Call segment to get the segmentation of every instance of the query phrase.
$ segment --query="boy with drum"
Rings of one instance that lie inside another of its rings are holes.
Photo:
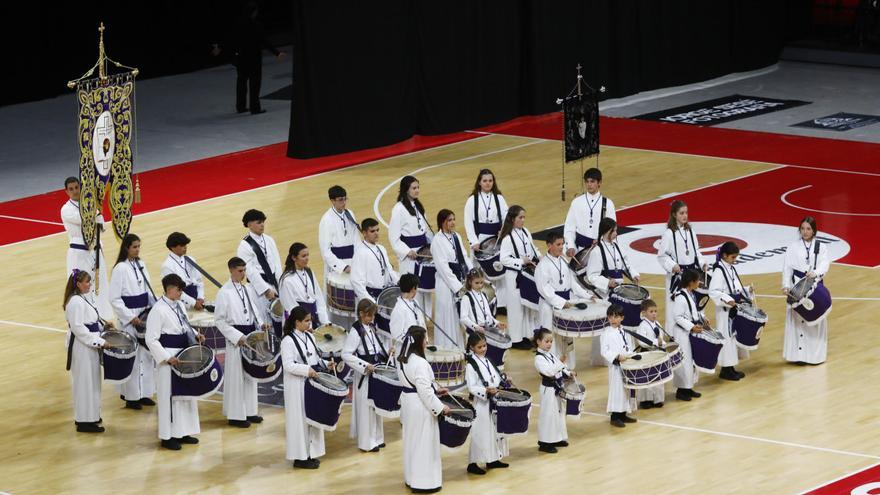
[[[324,262],[324,278],[325,282],[330,273],[350,273],[352,269],[352,259],[354,255],[355,245],[360,241],[359,226],[352,211],[346,208],[347,202],[347,193],[345,189],[337,184],[329,188],[328,193],[331,206],[323,215],[319,224],[319,249]]]
[[[610,422],[612,426],[623,428],[628,423],[636,423],[636,419],[626,415],[632,411],[630,400],[630,391],[624,387],[624,382],[620,364],[631,358],[635,350],[635,346],[630,335],[625,332],[622,326],[624,315],[623,307],[617,304],[612,304],[607,311],[607,317],[609,324],[603,331],[601,337],[602,355],[608,364],[608,398],[606,411],[610,414]]]
[[[566,253],[569,258],[573,257],[579,250],[591,247],[599,238],[598,231],[601,220],[607,217],[616,220],[615,206],[612,200],[602,195],[600,191],[602,179],[602,172],[597,168],[589,168],[583,175],[585,193],[574,198],[571,203],[564,225],[565,244],[567,248]]]

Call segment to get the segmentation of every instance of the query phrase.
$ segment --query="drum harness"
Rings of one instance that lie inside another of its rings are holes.
[[[480,381],[484,387],[488,388],[489,384],[480,370],[480,366],[472,353],[469,353],[466,359],[467,363],[473,367],[477,374]],[[499,389],[503,389],[510,388],[510,383],[506,375],[500,371],[496,365],[492,361],[485,357],[485,360],[495,371],[499,375],[500,379]],[[495,395],[491,396],[487,394],[490,406],[490,411],[493,412],[497,409]],[[470,394],[468,399],[473,400],[473,394]],[[491,374],[491,369],[488,370]]]
[[[634,281],[625,259],[616,241],[612,241],[612,246],[618,253],[623,264],[623,274],[632,281]],[[604,246],[601,240],[598,244],[600,249],[600,253],[602,257],[603,267],[603,276],[608,277],[608,274],[613,275],[612,270],[609,270]],[[615,259],[615,271],[617,270],[616,261]]]
[[[474,203],[474,232],[478,235],[480,234],[479,230],[479,206],[482,200],[481,191],[473,195],[474,200],[473,205]],[[501,212],[500,203],[497,193],[492,192],[499,220],[499,225],[503,219],[501,219]],[[487,224],[491,224],[493,222],[489,222],[489,215],[487,211]]]
[[[367,354],[368,349],[365,338],[366,329],[360,321],[358,321],[351,327],[356,330],[359,336],[361,344],[365,354],[358,354],[357,357],[371,364],[376,364],[380,362],[379,357],[388,356],[388,353],[381,342],[381,340],[376,337],[375,331],[373,328],[374,341],[378,346],[380,352],[371,354]],[[363,373],[358,383],[357,388],[360,389],[367,374]]]
[[[71,329],[71,333],[67,351],[66,368],[65,368],[68,372],[71,369],[73,344],[75,339],[76,338]],[[80,297],[95,311],[97,319],[97,323],[101,325],[102,328],[107,326],[107,322],[101,318],[97,308],[93,305],[81,294],[76,294]],[[99,360],[103,366],[103,352],[99,354]]]
[[[149,281],[144,271],[144,270],[139,258],[135,260],[135,265],[143,278],[148,290],[148,306],[138,314],[137,318],[141,319],[142,321],[146,319],[153,305],[157,299]],[[146,345],[146,341],[137,336],[139,344]],[[140,330],[145,329],[145,322],[140,327],[136,326],[135,329]],[[152,298],[153,302],[150,302],[150,295]]]
[[[730,266],[741,287],[743,288],[743,292],[736,291],[734,289],[732,280],[728,276],[727,271],[723,266],[721,260],[717,260],[713,266],[713,270],[720,268],[730,295],[734,298],[734,302],[738,304],[743,301],[751,303],[751,300],[743,293],[745,291],[745,287],[737,271],[733,265]],[[737,307],[731,308],[723,308],[728,314],[728,318],[731,320],[737,316]]]
[[[268,261],[263,250],[256,241],[249,233],[242,239],[249,244],[256,257],[259,264],[263,272],[261,275],[265,282],[273,286],[276,292],[278,291],[279,285],[274,273],[269,265]]]
[[[292,340],[304,364],[308,365],[317,372],[329,372],[330,370],[326,365],[321,357],[313,336],[308,332],[304,332],[307,336],[307,340],[311,342],[314,348],[318,362],[316,365],[309,365],[308,360],[299,343],[299,339],[291,333],[289,336]],[[308,345],[308,342],[306,342],[306,349]],[[335,366],[333,372],[335,376]]]
[[[814,240],[814,247],[813,252],[814,250],[813,270],[815,271],[817,267],[818,257],[819,252],[820,248],[820,244],[818,240]],[[806,272],[801,272],[797,270],[793,270],[792,273],[791,280],[792,284],[796,284],[795,275],[802,278],[806,276]],[[809,263],[807,266],[809,267]]]
[[[683,270],[689,268],[699,268],[699,260],[697,246],[693,231],[693,229],[688,228],[690,235],[692,244],[694,248],[694,261],[692,264],[682,265],[679,262],[675,232],[672,232],[674,253],[676,262]],[[680,272],[672,275],[670,282],[670,299],[674,299],[676,290],[679,288],[681,275]]]

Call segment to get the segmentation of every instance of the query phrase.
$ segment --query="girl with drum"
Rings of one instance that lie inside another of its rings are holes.
[[[591,251],[587,263],[587,277],[589,282],[605,295],[606,299],[613,289],[624,282],[625,275],[638,284],[640,275],[628,261],[627,257],[620,248],[616,241],[617,235],[617,224],[614,219],[606,217],[600,221],[598,233],[599,241]]]
[[[681,288],[675,295],[673,302],[674,339],[679,344],[682,355],[682,364],[674,372],[673,383],[676,388],[676,400],[689,401],[693,398],[699,398],[701,394],[692,388],[698,380],[698,375],[694,361],[689,333],[700,333],[704,329],[702,323],[705,319],[704,315],[697,309],[694,293],[699,284],[699,274],[696,270],[688,269],[681,274]]]
[[[472,474],[485,475],[487,471],[479,467],[478,463],[486,463],[486,469],[505,468],[510,466],[500,460],[509,453],[507,439],[499,436],[497,429],[497,417],[492,412],[491,404],[503,380],[501,373],[489,359],[486,354],[488,346],[485,337],[478,333],[471,333],[467,342],[468,349],[471,353],[466,370],[466,379],[468,390],[473,397],[473,404],[476,410],[476,416],[470,432],[471,438],[467,471]]]
[[[538,316],[537,305],[533,308],[523,304],[519,283],[523,276],[520,272],[524,270],[534,270],[540,255],[533,242],[531,232],[524,226],[526,209],[518,205],[512,205],[508,211],[499,234],[501,244],[500,257],[501,262],[507,269],[504,274],[505,284],[508,289],[505,295],[507,299],[507,319],[509,326],[509,332],[514,348],[524,350],[532,350],[532,344],[527,336],[538,327]]]
[[[675,318],[672,301],[673,296],[679,288],[684,286],[680,281],[683,272],[688,269],[707,271],[708,266],[700,252],[697,236],[694,232],[689,222],[688,207],[684,201],[676,200],[671,203],[669,218],[667,222],[667,228],[662,235],[658,252],[658,260],[661,266],[666,272],[665,286],[667,291],[666,316],[666,328],[673,328],[675,324]]]
[[[63,307],[70,331],[67,335],[68,344],[67,368],[71,373],[75,425],[78,432],[97,433],[104,432],[104,427],[99,425],[101,421],[101,349],[109,346],[100,336],[104,322],[97,308],[97,302],[91,292],[91,276],[87,271],[74,269],[67,282],[64,295]],[[108,324],[105,328],[112,329],[112,325]]]
[[[791,289],[803,279],[818,280],[817,286],[822,285],[821,279],[827,274],[830,264],[827,247],[819,242],[816,237],[818,231],[816,221],[813,217],[808,216],[801,220],[799,227],[799,239],[789,246],[784,257],[782,279],[783,293],[790,296]],[[827,359],[827,336],[828,328],[827,319],[824,315],[812,322],[808,322],[791,307],[787,307],[784,339],[783,356],[786,361],[801,364],[821,364]],[[830,310],[830,294],[827,303]],[[823,292],[827,292],[822,286]]]
[[[724,337],[724,343],[719,355],[718,364],[721,368],[719,378],[732,381],[738,381],[746,375],[734,368],[739,363],[738,350],[734,334],[733,321],[738,303],[749,299],[734,265],[740,251],[739,247],[732,241],[727,241],[719,248],[719,260],[713,265],[712,276],[709,287],[709,294],[715,305],[715,314],[716,330]]]
[[[397,201],[392,210],[388,229],[389,241],[400,262],[399,270],[400,274],[413,273],[421,278],[420,287],[417,301],[430,317],[432,313],[432,301],[431,294],[434,289],[435,279],[433,262],[426,260],[428,248],[433,239],[434,234],[425,216],[425,209],[420,200],[420,183],[414,176],[405,176],[401,181],[398,194]]]
[[[489,238],[497,238],[508,210],[508,206],[498,186],[493,172],[488,169],[480,169],[473,190],[466,202],[464,209],[464,220],[467,237],[473,253],[479,251],[480,243]],[[500,302],[499,307],[506,307],[506,297],[503,295],[506,289],[505,279],[503,275],[496,280],[492,279],[496,285],[496,293]]]
[[[467,330],[478,332],[484,332],[487,327],[494,327],[503,330],[507,328],[507,325],[497,320],[492,314],[489,301],[482,289],[485,283],[485,274],[477,267],[469,271],[465,280],[465,287],[466,291],[460,302],[460,314],[459,321]]]
[[[376,364],[385,363],[388,358],[388,353],[378,337],[373,322],[378,308],[376,304],[368,299],[362,299],[357,306],[358,319],[348,332],[342,351],[342,358],[346,364],[354,370],[352,398],[352,418],[349,437],[357,439],[358,448],[366,452],[377,452],[385,446],[383,420],[371,405],[369,399],[369,383],[368,375],[374,372]]]
[[[534,339],[537,349],[534,364],[541,378],[540,394],[541,398],[541,403],[538,426],[538,439],[539,451],[549,453],[557,453],[557,447],[564,447],[568,446],[567,438],[566,411],[564,400],[557,396],[557,389],[564,378],[576,376],[575,371],[567,369],[565,356],[558,358],[551,352],[553,345],[554,337],[551,331],[545,328],[540,328],[534,331]]]
[[[330,325],[324,296],[320,286],[308,264],[310,255],[308,247],[302,243],[296,242],[290,246],[288,255],[285,261],[285,266],[280,283],[279,295],[285,311],[288,315],[296,305],[305,307],[311,315],[312,324],[316,328],[323,325]]]
[[[448,390],[444,388],[435,389],[433,369],[424,356],[428,343],[426,328],[412,325],[405,335],[401,354],[399,359],[400,380],[404,388],[400,398],[404,472],[405,484],[415,493],[434,493],[442,488],[442,469],[438,415],[449,413],[450,407],[443,404],[437,395],[448,395]]]
[[[286,458],[293,461],[293,466],[305,469],[317,469],[320,464],[319,458],[325,454],[324,431],[307,423],[305,408],[305,381],[318,375],[317,369],[326,369],[327,365],[322,358],[311,332],[312,325],[310,312],[302,306],[295,306],[284,324],[284,336],[281,342],[284,394],[286,441]]]
[[[146,316],[156,301],[155,294],[151,286],[149,272],[139,257],[141,241],[137,235],[130,233],[123,237],[116,263],[112,270],[109,293],[110,302],[119,322],[123,325],[122,330],[139,340],[139,345],[131,378],[117,387],[126,403],[126,408],[140,410],[144,404],[151,406],[156,404],[150,397],[156,393],[155,372],[155,363],[145,344],[144,337],[146,326]]]
[[[630,335],[625,332],[622,326],[622,322],[624,318],[624,308],[617,304],[612,304],[606,312],[609,326],[605,328],[601,336],[602,350],[602,355],[608,364],[608,398],[606,411],[610,414],[610,422],[612,426],[623,428],[628,423],[634,423],[638,421],[626,415],[633,410],[630,403],[630,391],[625,388],[620,366],[634,354],[635,346]]]
[[[464,287],[463,283],[466,275],[472,267],[470,259],[466,254],[462,240],[455,230],[455,215],[451,210],[441,209],[438,213],[437,220],[440,231],[434,237],[434,241],[431,245],[431,251],[436,269],[435,282],[435,327],[439,327],[443,332],[435,332],[434,337],[435,345],[440,348],[463,350],[465,343],[463,335],[460,327],[456,297]]]

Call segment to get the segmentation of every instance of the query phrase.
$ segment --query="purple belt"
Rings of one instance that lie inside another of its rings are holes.
[[[169,348],[186,348],[189,344],[189,340],[187,335],[183,334],[162,334],[159,339],[160,344],[164,347]]]
[[[476,222],[476,229],[477,234],[494,236],[498,234],[501,227],[501,223],[484,223]]]
[[[138,309],[146,307],[149,305],[149,300],[148,293],[144,292],[144,293],[138,295],[132,296],[127,296],[123,295],[121,298],[126,308],[131,309]]]
[[[85,251],[89,251],[89,249],[86,245],[82,244],[71,243],[69,246],[72,249],[82,250]]]
[[[194,299],[198,299],[198,287],[193,284],[189,284],[191,285],[187,285],[184,289],[184,293],[185,293]]]
[[[576,233],[575,243],[578,248],[586,248],[592,246],[595,240],[591,238],[585,236],[579,233]]]
[[[425,234],[421,234],[416,236],[401,236],[400,239],[402,241],[409,247],[412,249],[417,249],[428,244],[427,238]]]
[[[353,258],[354,252],[354,245],[346,245],[348,246],[331,247],[330,249],[334,256],[342,260],[349,260]]]

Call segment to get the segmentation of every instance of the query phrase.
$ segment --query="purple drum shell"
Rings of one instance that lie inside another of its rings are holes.
[[[304,393],[305,415],[308,423],[317,428],[327,431],[334,431],[341,414],[342,403],[347,395],[331,395],[316,387],[311,379],[305,380]]]
[[[368,399],[380,416],[391,417],[395,417],[399,416],[400,405],[399,400],[402,390],[401,386],[389,383],[377,378],[373,375],[370,375],[368,385]]]
[[[633,327],[638,327],[641,322],[641,301],[635,303],[630,300],[621,298],[620,296],[612,292],[609,296],[609,302],[618,304],[622,306],[624,311],[624,318],[622,322],[622,326]]]
[[[119,384],[127,382],[130,378],[134,367],[136,352],[125,358],[114,357],[104,349],[103,356],[104,379],[110,382]]]
[[[223,378],[223,371],[218,361],[214,359],[209,369],[197,376],[192,378],[187,378],[181,377],[172,367],[171,378],[171,388],[173,397],[179,397],[183,396],[194,397],[200,397],[208,395],[218,389],[222,382]]]
[[[354,311],[356,307],[356,296],[354,290],[342,287],[337,287],[328,282],[327,286],[328,294],[328,304],[337,309],[344,311]]]
[[[689,338],[691,346],[693,361],[697,368],[707,373],[714,373],[714,370],[717,365],[719,354],[724,344],[710,342],[702,338],[698,337],[693,333],[689,333]]]
[[[817,283],[814,289],[807,297],[813,304],[813,308],[809,310],[805,308],[803,304],[800,303],[793,307],[794,311],[798,313],[805,321],[809,326],[813,326],[821,322],[830,310],[832,306],[832,299],[830,293],[823,283]]]
[[[419,277],[419,290],[429,292],[435,289],[436,280],[435,282],[436,269],[433,264],[417,263],[416,270]]]
[[[273,381],[281,371],[282,367],[282,362],[280,353],[271,363],[266,364],[262,363],[256,363],[248,360],[243,353],[241,356],[241,362],[243,370],[252,378],[259,383],[263,383]]]
[[[540,295],[533,277],[529,275],[528,276],[523,272],[518,272],[516,279],[522,304],[533,309],[537,310],[540,299]]]
[[[477,259],[477,261],[488,278],[495,280],[499,278],[503,275],[505,270],[502,267],[502,270],[495,270],[494,264],[500,260],[500,253],[488,259]]]
[[[573,416],[581,416],[581,411],[580,407],[581,405],[582,399],[566,399],[566,415]]]
[[[765,322],[757,322],[739,315],[732,321],[732,327],[735,334],[735,339],[738,347],[748,350],[754,350],[758,347],[762,328],[765,326]]]
[[[498,400],[496,404],[497,424],[497,432],[502,435],[507,436],[523,434],[527,432],[529,424],[529,416],[531,405],[531,400],[525,403],[515,403]],[[527,391],[517,390],[519,392],[528,395]]]
[[[504,364],[504,358],[509,348],[504,348],[498,347],[494,345],[487,340],[487,346],[486,357],[497,367],[501,368]]]
[[[672,369],[668,360],[647,368],[637,369],[621,369],[626,384],[630,386],[626,388],[639,388],[646,387],[667,379],[672,375]]]

